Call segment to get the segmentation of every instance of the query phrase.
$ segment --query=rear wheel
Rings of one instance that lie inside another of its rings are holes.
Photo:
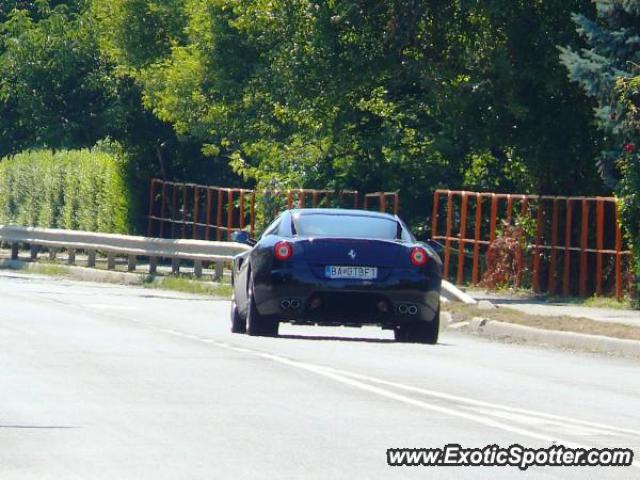
[[[394,332],[395,340],[399,342],[431,344],[436,344],[438,340],[440,321],[440,311],[439,307],[432,321],[428,322],[415,322],[400,326]]]
[[[277,318],[272,316],[260,315],[256,307],[255,298],[253,288],[253,281],[251,278],[248,296],[246,326],[246,332],[251,336],[278,336],[279,322]]]
[[[246,333],[246,322],[240,315],[237,308],[237,305],[234,298],[231,303],[231,333],[237,333],[241,334]]]

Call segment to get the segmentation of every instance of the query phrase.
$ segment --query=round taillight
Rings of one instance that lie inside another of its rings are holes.
[[[290,243],[285,241],[281,241],[276,243],[274,247],[274,254],[276,258],[281,261],[286,261],[291,257],[293,253],[293,249]]]
[[[423,266],[427,263],[428,259],[428,255],[425,249],[420,247],[414,247],[411,251],[410,255],[410,259],[413,265],[418,267]]]

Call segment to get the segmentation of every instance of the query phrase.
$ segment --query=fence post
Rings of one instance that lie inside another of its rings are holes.
[[[153,214],[155,187],[156,180],[152,178],[150,182],[149,199],[148,219],[148,223],[147,236],[150,237],[152,236],[152,232]]]
[[[553,294],[556,290],[556,277],[557,259],[558,237],[558,227],[559,203],[557,197],[553,199],[552,216],[551,248],[549,270],[548,287],[547,291]]]
[[[539,293],[541,289],[540,286],[540,271],[541,255],[540,246],[542,242],[544,234],[544,201],[539,197],[536,225],[536,236],[533,261],[532,284],[533,289],[535,293]]]
[[[506,221],[509,225],[511,223],[513,210],[513,199],[511,194],[507,194],[507,212]]]
[[[183,191],[182,214],[182,239],[186,238],[186,231],[187,209],[187,187],[186,182],[182,184]]]
[[[208,186],[207,188],[206,205],[206,220],[205,235],[205,239],[208,240],[210,239],[211,215],[211,203],[212,199],[211,190]]]
[[[194,187],[194,205],[193,216],[192,220],[193,220],[192,238],[197,240],[197,225],[199,217],[199,188],[196,184]]]
[[[217,203],[216,229],[216,241],[220,241],[222,237],[222,229],[221,231],[222,223],[222,219],[223,197],[223,190],[218,188]]]
[[[386,204],[386,197],[384,192],[382,192],[379,194],[380,202],[380,212],[386,212],[387,207]]]
[[[571,235],[572,213],[572,203],[570,199],[566,199],[566,214],[565,237],[565,249],[563,275],[563,295],[568,296],[570,293],[570,274],[571,252],[570,248],[571,246]]]
[[[496,237],[497,218],[498,206],[498,198],[496,194],[492,192],[491,197],[491,208],[490,231],[490,242],[494,241]]]
[[[582,203],[581,236],[581,249],[580,258],[579,281],[579,295],[583,297],[587,296],[587,271],[588,265],[587,261],[588,237],[589,207],[589,201],[583,198]]]
[[[159,235],[161,239],[163,236],[164,231],[165,215],[166,207],[165,209],[166,201],[166,182],[162,181],[161,207],[161,211],[160,216],[162,220],[160,222],[160,228]]]
[[[619,302],[623,299],[622,276],[621,254],[622,246],[622,233],[620,223],[619,213],[618,209],[618,205],[616,205],[616,223],[615,246],[616,253],[615,256],[615,290],[616,298]]]
[[[239,218],[239,227],[240,229],[244,229],[245,223],[245,191],[244,189],[240,189],[239,194],[240,195],[239,202],[239,211],[240,209]]]
[[[602,295],[602,270],[603,256],[601,251],[604,243],[603,239],[604,215],[604,201],[598,197],[597,202],[596,221],[597,225],[596,242],[596,247],[598,251],[596,255],[596,295]]]
[[[472,281],[475,286],[479,283],[479,253],[480,243],[479,245],[480,238],[482,218],[482,196],[479,192],[476,195],[476,213],[475,222],[474,243],[473,260]]]
[[[305,197],[305,193],[303,189],[300,189],[298,193],[298,198],[299,208],[304,209],[305,207],[305,202],[306,198]]]
[[[250,218],[250,236],[254,238],[255,224],[255,208],[256,196],[255,191],[252,191],[251,197]]]
[[[393,197],[394,201],[394,206],[393,211],[394,209],[394,215],[398,215],[399,209],[399,196],[398,192],[395,192]]]
[[[433,238],[437,236],[438,219],[439,203],[440,192],[436,190],[434,193],[433,207],[432,212],[432,228],[431,237]]]
[[[464,282],[464,263],[465,255],[464,246],[466,235],[467,212],[468,202],[468,197],[467,192],[462,192],[461,203],[460,229],[459,238],[458,258],[457,273],[457,284],[460,285]]]
[[[171,238],[175,238],[175,227],[177,203],[177,187],[178,189],[177,183],[173,183],[172,186],[172,211],[171,234]]]
[[[231,241],[231,236],[233,225],[233,199],[234,195],[232,189],[228,189],[227,192],[228,197],[227,212],[227,241]]]
[[[453,205],[452,192],[447,190],[447,206],[446,229],[445,248],[444,271],[444,278],[448,279],[449,270],[450,254],[450,239],[452,232],[452,215]]]

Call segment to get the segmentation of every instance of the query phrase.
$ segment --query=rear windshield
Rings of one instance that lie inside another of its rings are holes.
[[[396,220],[382,217],[376,217],[357,215],[319,214],[307,214],[293,217],[294,225],[297,234],[302,236],[319,237],[333,237],[387,239],[398,239],[399,225]]]

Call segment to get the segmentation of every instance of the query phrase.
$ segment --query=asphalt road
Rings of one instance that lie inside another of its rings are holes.
[[[437,346],[394,344],[389,333],[372,328],[359,329],[284,327],[280,338],[252,338],[228,333],[228,302],[137,288],[85,283],[0,272],[0,479],[120,479],[381,478],[541,478],[545,479],[640,478],[640,363],[632,360],[498,343],[446,331]],[[637,465],[623,468],[533,467],[524,472],[512,467],[387,467],[386,450],[392,447],[440,447],[452,442],[468,447],[523,445],[530,448],[553,445],[633,448]]]

